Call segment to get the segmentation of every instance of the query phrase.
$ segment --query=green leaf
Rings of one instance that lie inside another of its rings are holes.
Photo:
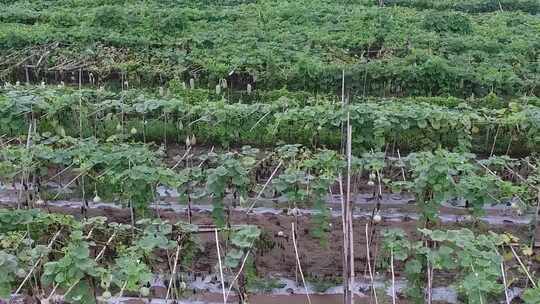
[[[78,283],[75,286],[72,290],[67,296],[67,300],[74,303],[87,304],[96,304],[95,299],[92,291],[92,287],[90,285],[86,280],[83,280]]]
[[[408,274],[418,274],[422,273],[422,265],[419,260],[415,259],[408,261],[405,265],[405,272]]]
[[[437,230],[436,230],[431,233],[431,237],[433,241],[441,242],[445,240],[446,240],[447,234],[445,231]]]

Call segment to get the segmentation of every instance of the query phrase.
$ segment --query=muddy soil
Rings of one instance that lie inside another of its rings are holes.
[[[255,265],[258,272],[267,276],[295,278],[298,274],[296,268],[295,255],[291,237],[291,222],[297,227],[297,239],[300,258],[305,275],[309,278],[315,280],[332,281],[341,276],[341,257],[342,243],[341,222],[339,217],[330,218],[328,238],[324,241],[313,237],[312,232],[314,225],[312,217],[308,214],[295,216],[284,210],[279,213],[272,209],[263,209],[256,213],[246,214],[245,210],[229,209],[228,218],[231,225],[250,224],[260,227],[263,231],[262,240],[265,246],[257,251],[255,257]],[[411,206],[407,205],[397,207],[382,203],[381,211],[383,221],[374,225],[375,236],[372,241],[372,255],[377,259],[380,232],[385,229],[394,228],[402,229],[411,236],[418,236],[418,222],[414,213],[408,213],[403,211],[412,211]],[[449,220],[441,222],[440,227],[445,229],[472,228],[481,231],[510,232],[525,240],[528,233],[528,227],[518,221],[504,220],[498,221],[494,224],[465,222],[459,220],[464,218],[456,215],[465,212],[444,207],[440,213]],[[356,272],[362,275],[366,275],[366,224],[370,223],[369,216],[372,206],[357,206],[359,214],[354,220],[354,245]],[[198,234],[203,250],[194,261],[192,270],[205,274],[212,274],[217,258],[213,234]],[[130,213],[128,209],[102,204],[97,207],[87,208],[86,217],[104,216],[114,222],[131,223]],[[187,209],[162,206],[151,210],[154,216],[163,218],[172,222],[189,221]],[[43,208],[49,212],[70,214],[76,217],[82,217],[80,205],[50,202]],[[212,225],[213,221],[209,209],[204,206],[195,205],[192,209],[191,220],[193,224],[204,225]],[[2,206],[15,207],[15,203],[0,199]],[[492,218],[498,219],[496,211],[491,210]],[[395,277],[400,278],[399,266]],[[402,216],[393,217],[394,213]]]
[[[304,273],[308,282],[330,282],[338,286],[342,275],[341,263],[342,237],[339,207],[333,197],[328,203],[335,209],[329,223],[329,233],[325,242],[313,237],[312,232],[314,226],[310,210],[300,210],[295,217],[289,210],[264,207],[256,208],[253,213],[247,214],[244,208],[229,208],[227,215],[231,225],[249,224],[256,225],[263,230],[262,245],[254,254],[254,265],[259,277],[268,278],[287,278],[291,280],[300,280],[291,235],[291,223],[297,227],[297,240],[300,259]],[[442,229],[473,228],[478,231],[509,232],[523,239],[528,235],[528,219],[524,219],[511,214],[506,209],[489,208],[486,212],[485,221],[477,223],[463,220],[467,210],[446,206],[441,209],[441,218],[446,219],[438,225]],[[381,233],[384,229],[395,228],[403,229],[408,235],[418,237],[418,216],[415,205],[384,200],[381,204],[382,221],[374,226],[371,253],[377,263],[382,257],[378,253]],[[367,279],[366,246],[366,224],[370,223],[370,215],[375,205],[372,201],[357,202],[354,220],[355,268],[358,279]],[[197,254],[191,265],[180,271],[189,271],[195,278],[215,277],[215,268],[217,257],[214,235],[210,233],[198,233],[198,237],[203,250]],[[250,303],[270,304],[285,303],[297,304],[308,303],[301,287],[286,289],[284,294],[258,294],[250,296]],[[111,221],[130,224],[131,220],[129,209],[104,203],[88,207],[86,217],[105,216]],[[150,215],[168,220],[173,223],[180,221],[189,222],[189,216],[185,206],[161,202],[150,209]],[[83,218],[80,202],[74,201],[47,202],[43,209],[55,213],[70,214],[78,218]],[[224,301],[218,291],[204,287],[190,297],[186,304],[201,303],[219,303]],[[191,220],[193,224],[213,226],[209,205],[193,205]],[[341,291],[337,289],[326,294],[313,295],[311,299],[312,303],[342,303]],[[447,273],[436,273],[434,287],[443,289],[453,283],[452,276]],[[369,290],[361,287],[356,290],[358,295],[356,303],[372,303]],[[0,207],[16,207],[14,196],[3,193],[0,197]],[[375,274],[384,281],[389,279],[389,270],[378,267]],[[166,262],[152,265],[156,273],[168,273]],[[396,264],[396,280],[404,280],[403,265]],[[135,298],[125,298],[121,303],[148,303],[148,301]],[[157,294],[154,304],[163,302]],[[399,303],[408,303],[400,298]]]

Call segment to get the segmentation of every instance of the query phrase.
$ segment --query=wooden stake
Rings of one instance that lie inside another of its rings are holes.
[[[428,282],[427,291],[427,303],[430,304],[432,303],[432,271],[431,264],[428,258],[427,263],[427,278]]]
[[[366,244],[366,256],[368,267],[371,283],[371,288],[374,296],[375,302],[375,304],[378,304],[378,300],[374,283],[374,279],[373,272],[371,267],[370,254],[369,230],[369,225],[367,222],[365,226]]]
[[[404,169],[402,166],[401,169],[402,177],[403,181],[407,181],[406,180]],[[399,149],[397,149],[397,152],[399,161],[401,161],[401,157]]]
[[[246,214],[251,212],[259,198],[260,198],[262,194],[266,188],[268,186],[282,164],[283,163],[281,160],[273,171],[263,187],[259,192],[249,208],[247,210]]]
[[[303,273],[301,266],[296,241],[296,236],[294,222],[291,223],[292,234],[292,238],[298,267],[301,277],[306,293],[307,299],[309,304],[311,304],[310,296],[309,293]]]
[[[98,261],[102,256],[104,252],[107,247],[112,241],[116,234],[116,230],[115,230],[102,249],[99,254],[95,257],[94,261]],[[75,282],[71,284],[69,288],[66,291],[63,296],[65,299],[65,296],[69,294],[73,289],[80,281],[82,279],[80,279]],[[57,289],[60,285],[61,284],[57,283],[55,284],[54,284],[53,288],[49,295],[49,296],[45,299],[50,301],[51,298],[55,293]],[[94,230],[95,227],[92,227],[89,232],[85,238],[86,239],[90,239]]]
[[[526,274],[529,280],[534,287],[535,288],[537,288],[537,284],[536,283],[532,277],[528,270],[525,266],[520,258],[514,249],[512,245],[509,246],[514,256],[520,265],[523,270]]]
[[[508,293],[508,289],[506,277],[505,271],[504,262],[505,261],[501,260],[501,264],[500,264],[504,287],[506,304],[510,304],[511,301]]]
[[[116,298],[115,304],[116,302],[116,304],[120,303],[120,299],[123,295],[125,288],[127,287],[128,281],[125,281],[125,282],[122,286],[120,291],[117,297]]]
[[[392,248],[391,246],[391,266],[392,284],[392,303],[395,304],[396,304],[396,298],[395,281],[394,262],[393,246]]]
[[[175,276],[176,274],[177,265],[179,256],[180,248],[181,247],[180,244],[177,244],[173,269],[171,275],[169,282],[169,284],[167,290],[165,301],[167,303]],[[219,248],[218,251],[219,253]],[[221,264],[220,267],[221,269]]]
[[[251,251],[251,249],[253,245],[253,242],[250,246],[250,248],[246,254],[242,262],[241,266],[239,270],[230,284],[226,296],[227,300],[228,298],[233,287],[233,286],[242,272],[246,262],[248,258]]]
[[[223,271],[220,253],[220,249],[218,232],[217,227],[215,230],[214,228],[215,235],[215,239],[217,251],[218,260],[220,273],[220,278],[222,287],[223,299],[223,303],[225,304],[227,303],[227,299],[226,295],[225,288],[224,280]]]
[[[534,216],[533,217],[532,233],[531,240],[531,245],[530,243],[531,248],[535,248],[536,242],[536,236],[538,224],[538,215],[540,211],[540,185],[537,189],[537,204]]]
[[[346,201],[348,213],[347,219],[348,227],[349,251],[348,255],[350,271],[349,272],[349,294],[350,298],[349,303],[354,303],[354,291],[353,293],[352,288],[354,281],[355,276],[354,259],[354,244],[353,221],[353,208],[351,198],[351,173],[352,151],[352,127],[350,123],[350,111],[347,114],[347,144],[346,148],[347,152],[347,201]]]
[[[13,296],[16,296],[20,291],[26,282],[37,267],[41,261],[44,255],[40,255],[40,256],[36,261],[26,276],[13,295],[8,303],[12,303]],[[60,234],[62,230],[63,229],[59,229],[55,234],[49,243],[46,249],[50,249],[57,238]]]
[[[347,112],[346,123],[342,131],[345,129],[346,134],[342,134],[342,145],[343,151],[346,155],[347,159],[347,189],[346,198],[344,198],[342,179],[341,174],[339,179],[342,202],[342,211],[343,231],[344,235],[343,242],[343,259],[344,301],[348,304],[354,303],[354,294],[352,290],[355,275],[354,272],[354,255],[353,220],[353,210],[351,202],[351,172],[352,150],[352,127],[350,121],[350,112],[348,109]],[[345,72],[343,69],[342,74],[342,94],[341,98],[343,110],[346,106],[345,89]],[[343,137],[345,137],[345,142],[343,146]]]
[[[490,158],[493,155],[496,143],[500,128],[500,125],[498,125],[495,133],[493,142],[490,153]]]
[[[347,205],[345,201],[343,189],[343,183],[341,173],[338,180],[339,183],[342,213],[342,223],[343,245],[342,255],[343,281],[344,303],[347,303],[348,296],[349,290],[348,286],[350,282],[349,279],[348,253],[349,242],[348,237],[348,232],[347,217],[348,219],[347,210]]]

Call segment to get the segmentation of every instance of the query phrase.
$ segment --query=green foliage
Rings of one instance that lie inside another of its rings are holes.
[[[432,9],[444,11],[447,10],[453,10],[471,13],[477,13],[496,12],[501,10],[508,11],[521,11],[536,14],[540,11],[540,5],[537,1],[531,0],[469,0],[465,1],[461,0],[444,0],[440,1],[420,0],[385,0],[385,5],[393,5],[409,7],[419,9]]]
[[[468,154],[454,153],[443,150],[438,150],[434,152],[423,152],[409,155],[406,160],[412,164],[413,172],[413,180],[405,182],[406,187],[415,193],[423,217],[426,222],[436,221],[438,214],[438,209],[441,204],[451,198],[456,196],[456,177],[465,172],[470,172],[474,168],[470,161],[474,155]]]
[[[169,239],[172,229],[172,225],[157,219],[156,220],[144,219],[137,222],[138,225],[145,225],[145,228],[139,240],[137,240],[136,245],[144,252],[151,252],[156,249],[173,249],[177,243]]]
[[[18,267],[18,265],[16,257],[10,254],[0,251],[0,272],[3,274],[0,278],[0,297],[5,298],[9,297],[11,293],[15,279]]]
[[[406,292],[418,303],[423,302],[423,288],[425,281],[425,266],[428,261],[434,270],[451,271],[455,274],[457,280],[455,286],[467,303],[487,303],[497,298],[503,291],[503,286],[499,282],[501,275],[500,267],[502,259],[496,248],[504,243],[503,236],[492,233],[475,235],[470,229],[450,230],[440,230],[418,229],[430,242],[434,242],[434,245],[427,247],[425,243],[409,241],[402,230],[388,230],[383,233],[383,251],[384,257],[387,261],[390,253],[393,252],[395,261],[405,261],[405,272],[410,285]]]
[[[525,290],[522,297],[525,303],[526,304],[536,304],[540,303],[540,288],[536,287],[537,288],[530,288]]]
[[[462,280],[457,286],[458,290],[465,295],[468,303],[484,303],[492,297],[502,293],[504,288],[498,281],[501,275],[500,266],[502,259],[496,248],[503,243],[501,236],[492,233],[488,235],[476,235],[471,231],[467,229],[442,231],[440,230],[430,231],[425,229],[420,231],[426,236],[439,243],[447,243],[450,247],[444,247],[441,245],[436,254],[431,257],[433,265],[442,269],[452,269],[456,268],[460,269],[464,272]]]
[[[111,270],[112,282],[119,288],[123,288],[128,291],[139,291],[144,286],[150,283],[153,276],[148,265],[147,265],[142,261],[142,257],[139,253],[132,249],[129,249],[117,258]]]
[[[404,293],[416,303],[422,303],[424,299],[424,284],[426,277],[426,266],[428,250],[419,242],[414,242],[407,239],[407,235],[401,229],[389,229],[383,231],[383,245],[382,249],[383,259],[381,259],[381,263],[386,263],[382,266],[387,267],[389,263],[390,254],[394,253],[394,260],[396,261],[405,263],[404,272],[408,282],[408,286]]]
[[[130,226],[116,223],[105,224],[105,218],[99,217],[89,218],[83,221],[77,221],[71,216],[62,216],[68,220],[50,221],[50,225],[62,225],[62,229],[54,233],[59,237],[55,241],[63,245],[59,256],[56,252],[57,243],[51,242],[52,248],[38,243],[42,241],[49,242],[51,234],[39,235],[35,240],[26,231],[33,231],[38,227],[43,227],[41,221],[51,215],[42,211],[30,210],[17,210],[17,215],[23,218],[33,218],[38,220],[35,224],[31,221],[23,225],[16,224],[12,228],[0,231],[0,269],[3,275],[0,279],[0,289],[2,297],[13,292],[13,288],[18,285],[30,270],[35,270],[37,274],[41,274],[41,283],[45,286],[53,285],[65,291],[65,299],[74,303],[94,303],[94,297],[89,279],[101,281],[101,286],[107,293],[112,288],[144,294],[147,286],[154,275],[155,270],[151,266],[153,261],[158,261],[159,257],[151,256],[158,250],[171,249],[178,245],[182,247],[182,255],[180,263],[189,263],[196,251],[196,243],[191,234],[198,229],[182,223],[173,225],[157,219],[151,220],[147,219],[138,221],[136,230],[132,230]],[[240,225],[231,230],[234,246],[240,250],[247,250],[245,243],[253,244],[261,232],[257,227]],[[103,249],[102,244],[104,236],[108,238],[106,249],[111,251],[111,256],[97,255],[100,250],[92,250],[92,247]],[[87,234],[83,235],[83,230],[88,230]],[[4,220],[3,225],[10,225]],[[130,230],[130,237],[125,238]],[[43,264],[36,262],[43,259]],[[8,213],[6,209],[1,212]]]
[[[373,96],[451,95],[465,98],[473,94],[483,96],[493,91],[501,95],[538,94],[538,78],[534,77],[536,70],[538,21],[536,17],[540,7],[535,0],[484,0],[464,1],[386,0],[383,9],[374,5],[376,1],[333,2],[304,0],[292,2],[244,1],[211,2],[205,1],[179,2],[153,1],[122,3],[95,1],[90,3],[54,1],[45,5],[35,1],[14,1],[6,4],[0,16],[0,57],[16,54],[13,63],[2,67],[3,79],[8,78],[26,56],[28,48],[53,42],[61,44],[48,55],[49,66],[55,66],[67,60],[75,62],[86,60],[92,62],[92,71],[97,75],[109,75],[110,71],[125,72],[130,83],[159,84],[178,77],[179,71],[183,71],[181,82],[195,76],[202,87],[213,89],[220,79],[227,78],[231,88],[244,90],[249,82],[262,89],[278,89],[285,87],[295,90],[330,93],[339,87],[341,70],[345,67],[353,92]],[[432,54],[423,62],[415,65],[410,62],[413,52]]]
[[[434,152],[411,153],[405,160],[412,169],[412,180],[394,182],[393,186],[398,188],[403,187],[415,193],[423,217],[426,222],[437,221],[439,208],[442,203],[454,198],[460,198],[465,200],[466,206],[471,214],[477,218],[485,213],[483,207],[490,203],[500,203],[504,201],[508,201],[523,192],[523,188],[497,176],[474,163],[475,155],[467,153],[456,153],[438,149]],[[502,159],[493,158],[478,162],[484,166],[500,162],[507,163]]]
[[[123,10],[121,6],[111,5],[111,6],[107,5],[105,6],[101,6],[96,8],[93,14],[92,25],[100,28],[115,29],[119,30],[128,26],[128,20],[127,11]]]
[[[446,13],[434,12],[425,16],[424,22],[424,26],[427,30],[431,30],[440,33],[447,33],[445,32],[464,34],[468,34],[472,32],[472,27],[471,22],[467,16],[463,14],[451,13]]]
[[[261,234],[261,230],[255,226],[248,225],[243,227],[234,229],[231,231],[230,240],[231,243],[234,247],[227,252],[224,263],[226,267],[233,268],[240,266],[240,263],[248,250],[251,250],[256,240],[258,240]]]
[[[228,192],[239,196],[239,201],[242,202],[246,197],[250,180],[249,173],[250,168],[255,164],[255,156],[258,150],[247,146],[239,152],[228,152],[217,156],[218,166],[207,170],[207,188],[209,193],[212,197],[213,203],[213,208],[212,213],[215,223],[220,227],[225,226],[225,216],[223,200]]]
[[[79,284],[87,277],[99,277],[104,270],[102,267],[101,269],[90,255],[89,244],[83,235],[82,231],[75,230],[71,233],[69,243],[61,251],[65,254],[60,260],[47,262],[44,266],[44,271],[41,279],[44,285],[54,284],[66,289],[72,288],[73,290],[69,295],[70,299],[75,302],[85,303],[89,303],[87,299],[83,300],[88,290],[83,288],[73,288],[72,286]]]
[[[120,94],[93,90],[74,91],[66,89],[41,89],[21,90],[12,88],[1,94],[5,99],[0,98],[0,120],[7,122],[0,129],[9,134],[17,135],[26,134],[29,122],[21,113],[32,112],[43,117],[38,125],[38,132],[50,140],[67,136],[80,137],[79,122],[73,117],[79,117],[80,113],[95,113],[82,120],[82,133],[84,137],[95,136],[104,141],[114,143],[129,140],[161,141],[164,136],[183,144],[187,136],[196,135],[199,143],[209,144],[219,143],[225,146],[251,144],[265,145],[279,142],[301,144],[317,147],[338,148],[340,141],[340,127],[350,110],[353,134],[363,134],[354,137],[353,150],[362,152],[381,149],[390,142],[403,150],[413,151],[441,146],[449,149],[490,153],[490,144],[486,145],[486,140],[491,142],[490,129],[502,129],[497,138],[505,147],[496,146],[494,152],[506,153],[508,140],[512,140],[512,150],[523,151],[536,149],[540,143],[536,135],[540,129],[537,106],[531,105],[535,99],[524,99],[492,104],[486,99],[476,99],[468,101],[452,98],[370,99],[344,107],[326,98],[315,101],[296,100],[284,97],[250,104],[211,98],[196,99],[200,92],[185,93],[178,96],[156,97],[138,90],[126,91]],[[138,135],[128,137],[127,131],[133,127],[147,131],[143,139]],[[431,61],[433,72],[438,73],[437,62]],[[425,60],[424,55],[417,54],[417,60]],[[83,97],[80,110],[78,97]]]

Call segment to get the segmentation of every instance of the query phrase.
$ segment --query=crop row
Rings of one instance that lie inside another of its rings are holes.
[[[28,69],[31,78],[39,82],[43,78],[52,79],[59,73],[81,70],[103,81],[111,80],[110,73],[124,74],[131,82],[151,83],[197,78],[207,87],[213,86],[221,79],[233,74],[230,86],[244,88],[248,84],[265,89],[286,87],[290,89],[331,92],[339,87],[341,71],[345,68],[352,82],[351,87],[354,91],[373,96],[392,95],[402,96],[451,94],[458,97],[481,96],[494,92],[504,95],[538,94],[537,59],[539,22],[535,15],[507,11],[475,15],[453,11],[421,10],[391,6],[380,8],[362,3],[314,1],[244,3],[232,6],[195,3],[179,8],[164,7],[156,1],[118,5],[90,5],[83,3],[59,7],[55,4],[43,5],[37,2],[14,1],[1,12],[0,51],[2,80],[24,79]]]
[[[157,186],[165,186],[179,193],[178,203],[187,204],[204,198],[212,201],[214,222],[220,227],[226,224],[225,210],[231,199],[233,206],[250,207],[262,195],[267,198],[285,198],[291,208],[306,205],[317,210],[313,221],[321,224],[318,236],[322,238],[329,227],[324,226],[330,215],[326,202],[328,195],[342,191],[336,188],[347,165],[342,156],[331,150],[310,150],[298,145],[283,145],[265,153],[249,146],[227,152],[211,151],[194,154],[190,153],[192,147],[166,164],[161,160],[163,150],[152,151],[148,145],[114,142],[100,143],[91,139],[45,137],[33,133],[31,145],[5,144],[0,154],[0,177],[5,183],[18,184],[18,206],[41,206],[48,200],[71,197],[63,193],[67,187],[78,185],[75,196],[80,195],[83,201],[101,202],[102,198],[131,207],[139,215],[144,216],[150,205],[157,200]],[[439,206],[452,198],[466,199],[468,209],[473,216],[483,215],[485,204],[492,204],[513,202],[514,208],[524,210],[535,203],[535,187],[538,177],[537,163],[531,159],[520,160],[496,156],[480,161],[472,154],[437,150],[433,152],[413,153],[403,157],[388,157],[383,153],[366,153],[351,160],[351,174],[357,177],[357,186],[368,185],[377,198],[384,191],[407,191],[416,195],[417,205],[426,220],[437,221]],[[48,183],[61,181],[62,189],[48,189]]]
[[[56,301],[60,299],[74,303],[94,303],[98,300],[105,301],[112,297],[111,292],[115,292],[118,297],[128,293],[136,293],[144,297],[149,296],[151,283],[160,269],[156,265],[162,263],[164,255],[170,264],[167,272],[170,276],[166,297],[175,298],[186,289],[185,277],[195,257],[201,249],[196,242],[196,233],[204,232],[198,226],[180,222],[172,224],[158,219],[143,219],[132,225],[112,222],[103,217],[95,217],[82,220],[78,220],[71,216],[47,213],[37,210],[16,210],[0,209],[0,268],[2,275],[0,282],[0,298],[16,297],[21,294],[27,295],[39,292],[38,298],[42,301]],[[224,247],[224,268],[228,271],[236,269],[244,256],[248,253],[254,241],[258,239],[261,232],[256,226],[242,225],[227,229],[218,229],[228,240]],[[176,256],[167,253],[176,251]]]
[[[273,242],[272,238],[264,235],[256,226],[242,225],[226,229],[207,228],[182,222],[172,223],[161,220],[142,220],[133,225],[119,224],[102,217],[96,217],[79,220],[69,216],[47,213],[33,209],[27,210],[0,209],[0,269],[3,275],[0,281],[0,297],[5,298],[34,293],[41,301],[68,301],[72,303],[97,303],[128,294],[151,297],[151,284],[157,274],[165,278],[166,299],[177,298],[186,293],[193,264],[198,262],[202,254],[209,254],[200,246],[199,233],[214,233],[221,250],[217,249],[220,259],[214,274],[220,271],[220,280],[230,288],[222,290],[226,299],[233,288],[235,293],[257,291],[266,278],[259,278],[255,264],[258,256],[265,253],[260,241]],[[378,263],[373,265],[375,272],[393,276],[390,282],[394,285],[393,271],[400,271],[407,279],[407,288],[401,292],[408,299],[420,304],[427,297],[425,287],[431,280],[429,272],[435,270],[438,275],[450,275],[461,298],[468,303],[496,302],[505,297],[509,299],[509,290],[516,287],[524,288],[521,298],[525,304],[535,304],[540,294],[533,272],[526,267],[533,261],[531,249],[512,234],[478,233],[463,228],[455,230],[418,229],[426,242],[410,237],[402,231],[393,229],[381,231]],[[244,279],[237,282],[234,273],[246,272]],[[372,288],[374,294],[381,292]],[[385,297],[379,293],[380,299]]]
[[[433,1],[425,0],[385,0],[385,5],[394,5],[419,9],[451,10],[455,10],[470,13],[479,13],[503,11],[521,11],[533,14],[538,14],[540,11],[540,2],[533,0],[470,0],[472,1],[454,0]]]
[[[104,140],[130,136],[130,140],[184,143],[187,137],[195,136],[200,144],[230,146],[247,144],[254,145],[272,145],[277,142],[305,144],[314,147],[340,148],[341,142],[341,128],[349,112],[353,133],[353,145],[356,152],[388,150],[416,151],[435,148],[439,146],[464,151],[472,151],[482,154],[520,154],[537,150],[540,143],[540,109],[525,99],[489,108],[463,103],[455,104],[455,99],[447,99],[451,106],[437,105],[443,99],[435,98],[365,100],[346,105],[328,99],[298,100],[282,97],[270,102],[257,102],[247,103],[208,99],[198,100],[187,95],[165,97],[145,94],[141,91],[114,93],[97,90],[44,89],[24,90],[9,89],[0,92],[0,131],[9,136],[20,136],[28,133],[29,125],[40,133],[48,132],[52,134],[89,137],[93,136]]]

